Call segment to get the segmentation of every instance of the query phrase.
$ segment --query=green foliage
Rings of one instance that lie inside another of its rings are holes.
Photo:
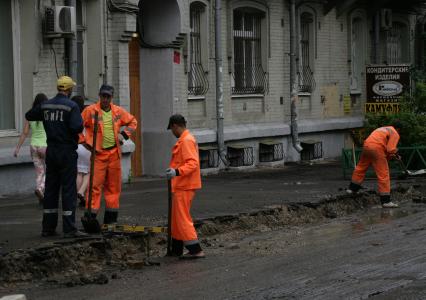
[[[370,114],[366,115],[366,121],[364,135],[364,139],[375,129],[379,127],[386,126],[390,126],[395,120],[399,120],[403,126],[400,133],[401,138],[399,145],[402,146],[411,146],[426,145],[426,115],[422,115],[416,114],[409,112],[400,112],[402,113],[385,115]]]
[[[397,114],[366,114],[366,121],[364,130],[359,130],[360,140],[364,139],[375,129],[379,127],[392,125],[393,121],[398,120],[402,123],[403,127],[400,134],[401,137],[399,146],[413,146],[426,145],[426,71],[412,68],[411,73],[411,78],[414,82],[414,88],[411,93],[406,94],[401,101],[401,111]]]

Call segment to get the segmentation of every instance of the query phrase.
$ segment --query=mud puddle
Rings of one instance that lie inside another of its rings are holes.
[[[411,214],[424,207],[425,198],[415,188],[399,186],[393,193],[393,199],[402,204],[404,208],[391,211],[379,208],[379,197],[373,192],[365,192],[355,196],[342,195],[328,196],[318,202],[290,203],[283,205],[266,207],[265,209],[236,215],[220,216],[196,222],[196,226],[203,246],[207,252],[218,253],[240,248],[242,244],[247,244],[254,255],[274,253],[274,244],[262,243],[262,235],[283,229],[288,238],[280,243],[294,243],[300,235],[302,226],[333,221],[337,218],[352,218],[350,230],[354,233],[359,233],[376,223],[385,222]],[[146,236],[107,236],[81,240],[67,241],[44,245],[41,247],[9,252],[0,257],[0,287],[10,289],[19,284],[72,286],[90,284],[103,284],[120,277],[120,271],[128,269],[140,269],[147,265]],[[165,235],[152,236],[150,255],[159,257],[165,255]],[[328,235],[347,234],[348,227],[337,227]]]

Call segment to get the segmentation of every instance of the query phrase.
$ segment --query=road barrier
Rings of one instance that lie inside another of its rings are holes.
[[[408,170],[414,170],[426,169],[426,146],[413,146],[411,147],[402,147],[398,148],[400,154],[404,163]],[[342,154],[341,158],[342,162],[343,174],[344,179],[350,179],[355,166],[359,162],[362,150],[362,148],[357,148],[353,149],[342,149]],[[404,175],[404,171],[400,164],[396,161],[390,161],[389,164],[391,176],[392,178],[398,177]],[[374,171],[371,166],[370,167],[366,175],[366,178],[376,178]]]

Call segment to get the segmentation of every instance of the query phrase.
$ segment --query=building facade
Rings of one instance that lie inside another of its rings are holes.
[[[365,68],[371,64],[413,64],[415,56],[415,29],[423,20],[419,13],[420,4],[409,2],[402,5],[397,1],[383,1],[377,6],[365,1],[295,1],[296,52],[298,101],[297,102],[299,139],[304,150],[300,153],[294,149],[292,141],[290,82],[291,30],[290,1],[274,0],[223,0],[221,4],[221,36],[223,68],[224,136],[230,167],[251,167],[264,164],[280,165],[286,161],[338,157],[348,140],[346,130],[362,126],[366,95]],[[172,113],[180,113],[187,117],[189,125],[200,143],[202,166],[208,172],[226,166],[217,157],[216,103],[215,44],[215,1],[201,0],[166,0],[159,2],[140,2],[140,29],[143,47],[141,51],[141,78],[143,138],[143,166],[146,173],[161,174],[167,163],[164,159],[173,141],[164,130],[167,117]]]
[[[187,118],[189,127],[199,141],[201,162],[204,173],[215,172],[226,167],[217,152],[217,134],[215,8],[215,0],[158,0],[154,1],[94,0],[75,0],[76,35],[77,49],[74,59],[69,50],[69,36],[45,34],[46,9],[63,5],[69,5],[70,1],[28,0],[5,0],[0,3],[0,31],[4,41],[0,46],[0,85],[3,95],[0,99],[0,194],[31,190],[34,178],[29,150],[24,148],[17,159],[12,154],[24,124],[24,114],[30,107],[35,94],[42,92],[51,97],[56,93],[55,81],[58,75],[69,74],[72,64],[76,65],[77,94],[84,95],[89,103],[96,102],[99,86],[105,81],[116,88],[115,101],[136,115],[141,125],[136,136],[136,147],[131,164],[126,161],[124,173],[126,179],[131,169],[134,175],[162,175],[168,163],[174,139],[166,129],[169,115],[180,112]],[[366,95],[365,66],[372,64],[424,64],[424,42],[418,39],[424,32],[424,18],[420,11],[420,1],[381,1],[378,5],[365,1],[295,1],[295,53],[291,52],[291,0],[222,0],[221,5],[221,30],[219,36],[221,43],[223,86],[224,137],[229,167],[238,169],[251,168],[261,165],[284,165],[284,162],[338,157],[349,140],[347,130],[362,126]],[[290,64],[292,55],[296,56],[297,78],[297,126],[302,152],[296,151],[292,142]]]
[[[31,107],[35,94],[44,93],[50,98],[56,95],[56,80],[58,76],[70,74],[70,64],[76,64],[76,75],[74,79],[78,82],[73,94],[85,96],[87,105],[96,102],[100,85],[105,82],[115,86],[115,102],[130,111],[133,109],[131,97],[129,58],[133,46],[139,42],[134,37],[136,30],[137,1],[132,1],[74,0],[77,50],[74,60],[69,52],[69,35],[53,34],[46,32],[46,10],[69,5],[70,1],[28,0],[7,0],[0,3],[1,36],[5,38],[0,47],[0,86],[3,93],[0,103],[0,194],[30,191],[33,187],[35,178],[29,151],[29,138],[16,158],[12,155],[25,122],[24,114]],[[124,165],[123,176],[127,179],[131,166],[127,160]]]

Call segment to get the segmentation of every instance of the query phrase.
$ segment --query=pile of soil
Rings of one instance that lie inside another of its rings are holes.
[[[0,256],[0,286],[9,287],[24,282],[43,282],[52,284],[69,286],[89,284],[106,284],[110,279],[119,278],[117,271],[134,268],[141,268],[147,263],[146,242],[146,234],[136,236],[108,236],[68,241],[45,245],[43,247],[12,251]],[[232,242],[255,232],[261,232],[280,229],[290,226],[295,226],[309,223],[320,222],[326,219],[341,217],[380,204],[379,198],[375,192],[369,191],[354,195],[339,195],[326,197],[318,202],[291,203],[284,205],[269,207],[254,212],[225,216],[221,216],[196,222],[197,229],[204,247],[209,248],[225,240]],[[412,187],[399,186],[392,194],[393,200],[400,203],[411,201],[418,203],[426,203],[426,198],[417,190]],[[150,255],[164,255],[166,239],[165,234],[152,237]]]

